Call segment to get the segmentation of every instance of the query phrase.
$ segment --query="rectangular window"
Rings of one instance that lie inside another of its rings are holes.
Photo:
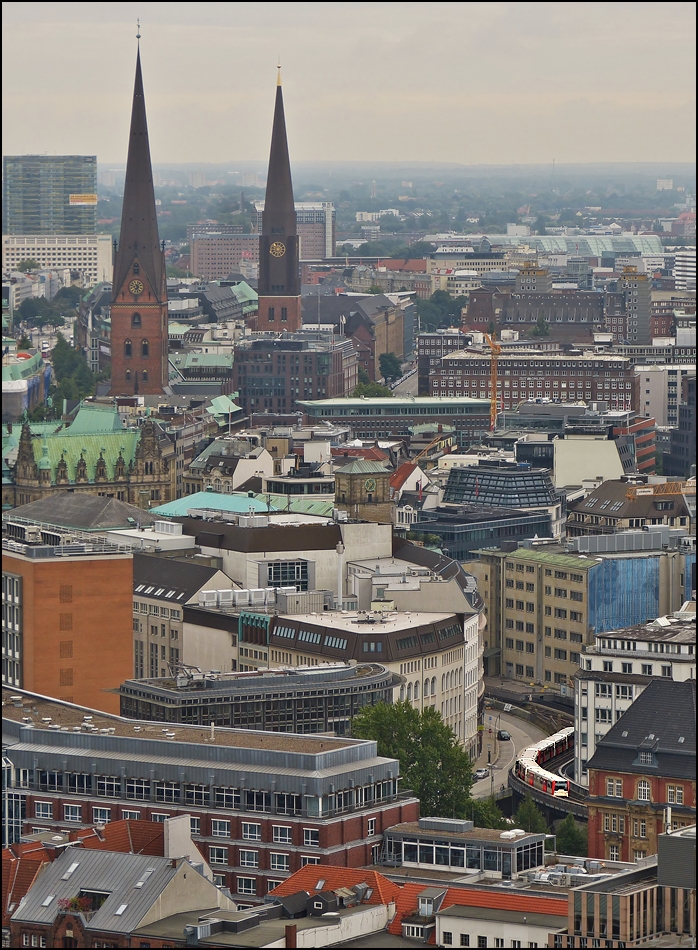
[[[470,934],[460,934],[460,947],[470,947]]]
[[[453,937],[452,932],[444,931],[442,933],[442,941],[445,946],[452,945],[453,941]]]
[[[242,895],[252,896],[256,895],[256,878],[241,877],[237,877],[237,892]]]
[[[270,859],[270,864],[271,870],[282,871],[288,871],[290,868],[290,857],[288,854],[284,854],[271,852]]]
[[[370,837],[376,834],[376,818],[368,819],[367,826],[367,836]]]
[[[211,865],[228,865],[228,849],[223,847],[218,847],[210,846],[209,851],[209,861]]]
[[[82,818],[82,810],[80,805],[64,805],[64,820],[67,822],[81,822]]]
[[[42,819],[53,819],[53,804],[50,802],[37,802],[34,803],[35,807],[35,817]]]
[[[201,821],[200,817],[190,816],[190,834],[198,836],[201,834]]]
[[[123,820],[129,820],[136,821],[140,820],[141,811],[122,809],[121,816]]]
[[[252,867],[257,868],[259,865],[258,851],[246,850],[239,850],[239,864],[243,867]]]
[[[105,824],[111,822],[111,808],[99,807],[92,807],[92,821],[96,824]]]
[[[246,823],[242,822],[242,838],[245,840],[261,840],[261,825],[254,823]]]
[[[211,823],[211,832],[212,836],[230,838],[230,821],[213,819]]]
[[[277,843],[283,843],[292,844],[292,828],[289,826],[273,826],[273,841]]]
[[[307,847],[311,846],[314,847],[319,847],[319,829],[312,829],[306,828],[303,829],[304,839],[304,846]]]
[[[309,864],[312,865],[320,865],[320,857],[316,856],[312,856],[302,855],[300,861],[301,868]]]

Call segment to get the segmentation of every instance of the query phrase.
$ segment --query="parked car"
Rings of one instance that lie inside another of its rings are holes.
[[[511,736],[508,731],[504,730],[499,730],[497,736],[499,740],[504,741],[511,741]]]
[[[473,774],[473,778],[477,781],[489,776],[489,770],[485,768],[480,768],[475,770]]]

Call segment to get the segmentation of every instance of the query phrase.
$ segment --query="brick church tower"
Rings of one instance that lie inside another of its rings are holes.
[[[111,316],[111,395],[154,395],[162,393],[168,382],[168,317],[164,253],[159,240],[140,58],[138,50],[120,236],[114,264]]]
[[[299,267],[299,242],[290,167],[280,73],[277,87],[268,173],[259,250],[258,313],[255,329],[265,331],[295,331],[301,327],[301,293]]]

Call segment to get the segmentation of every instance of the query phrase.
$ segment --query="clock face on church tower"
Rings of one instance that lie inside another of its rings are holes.
[[[366,492],[374,492],[376,489],[376,478],[366,478],[364,485]]]
[[[277,258],[282,257],[285,253],[286,249],[284,244],[280,241],[276,241],[270,245],[270,251],[271,255]]]
[[[140,295],[144,289],[144,285],[142,281],[138,279],[134,279],[130,281],[128,287],[129,291],[135,296]]]

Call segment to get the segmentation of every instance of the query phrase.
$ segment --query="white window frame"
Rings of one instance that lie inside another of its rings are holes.
[[[277,843],[292,844],[292,826],[282,826],[274,825],[272,828],[273,835],[272,833],[273,842]]]
[[[259,868],[259,852],[255,850],[239,849],[239,865],[242,867]]]
[[[228,851],[227,847],[215,846],[209,846],[209,862],[211,866],[227,866],[229,862],[228,859]]]
[[[257,823],[252,823],[242,822],[242,840],[251,840],[260,841],[262,840],[261,829],[261,825]]]
[[[290,854],[285,853],[270,852],[270,869],[274,871],[290,871]]]
[[[217,819],[212,819],[211,824],[211,836],[218,837],[230,838],[230,830],[231,824],[229,820]]]
[[[256,878],[242,877],[236,877],[236,883],[237,893],[249,896],[256,896]]]

